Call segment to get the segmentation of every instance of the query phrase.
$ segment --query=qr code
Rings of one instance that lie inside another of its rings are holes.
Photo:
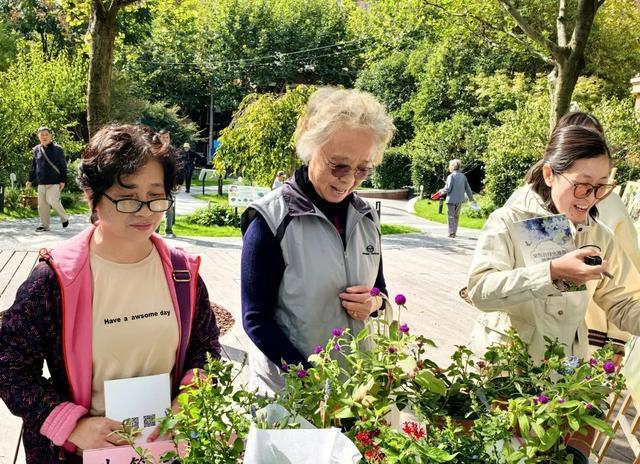
[[[122,422],[127,426],[133,428],[131,429],[135,429],[139,428],[139,418],[137,417],[134,417],[126,419]]]
[[[156,425],[156,415],[154,414],[150,414],[152,415],[146,415],[143,417],[144,423],[144,427],[151,427]]]

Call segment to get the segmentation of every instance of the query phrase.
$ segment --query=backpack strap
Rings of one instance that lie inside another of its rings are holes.
[[[191,298],[190,287],[193,277],[187,265],[187,261],[182,249],[170,248],[171,262],[173,270],[172,274],[178,305],[182,334],[186,334],[180,342],[179,347],[178,359],[176,359],[176,367],[175,371],[176,381],[176,386],[179,382],[184,366],[191,328],[192,321],[191,312]]]

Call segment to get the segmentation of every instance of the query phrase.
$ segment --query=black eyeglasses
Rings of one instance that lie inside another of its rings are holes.
[[[147,205],[150,211],[155,212],[164,212],[171,208],[174,199],[168,198],[160,198],[147,201],[143,201],[135,199],[123,199],[115,200],[105,193],[103,195],[115,205],[117,211],[124,213],[135,213],[141,210],[144,205]]]
[[[603,199],[612,192],[616,185],[615,183],[611,184],[600,184],[596,186],[588,183],[576,183],[569,179],[561,173],[556,173],[573,185],[574,189],[574,194],[575,198],[579,199],[583,199],[589,197],[593,191],[596,199]]]
[[[359,180],[367,178],[373,171],[373,167],[362,167],[352,168],[351,166],[344,164],[337,164],[325,158],[325,160],[330,169],[331,173],[334,177],[339,178],[344,177],[354,172],[354,177]]]

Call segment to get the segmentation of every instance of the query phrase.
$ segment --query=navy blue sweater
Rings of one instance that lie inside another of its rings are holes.
[[[276,365],[280,367],[283,360],[289,364],[301,363],[308,367],[307,357],[311,353],[301,354],[286,336],[274,319],[274,311],[277,301],[278,291],[284,272],[285,266],[280,245],[262,216],[258,214],[248,227],[244,236],[241,263],[241,298],[243,325],[248,336],[259,349]],[[346,213],[341,217],[342,205],[332,205],[337,208],[328,215],[339,231],[345,229]],[[383,274],[383,264],[381,259],[375,286],[387,295],[386,285]],[[318,201],[313,194],[309,195],[305,186],[311,185],[305,175],[302,186],[305,192],[319,209],[323,210],[325,205]],[[343,203],[347,206],[351,199],[349,196]],[[338,214],[332,220],[330,216],[332,212]],[[302,180],[296,174],[296,181]],[[341,234],[344,242],[344,233]]]

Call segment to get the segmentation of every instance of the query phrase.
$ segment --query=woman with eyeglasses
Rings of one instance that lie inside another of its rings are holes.
[[[586,357],[589,353],[589,342],[585,314],[590,301],[597,303],[607,314],[607,318],[618,327],[633,334],[640,334],[640,275],[609,229],[597,221],[599,203],[615,188],[609,181],[612,161],[609,147],[601,132],[573,124],[555,129],[550,137],[543,159],[531,168],[527,176],[527,186],[510,200],[507,205],[495,211],[487,221],[477,244],[470,272],[468,286],[469,295],[475,306],[483,311],[472,332],[472,348],[480,355],[492,343],[501,341],[507,329],[513,327],[529,346],[529,353],[535,362],[540,362],[545,355],[545,337],[564,343],[567,355]],[[521,243],[515,236],[512,227],[513,222],[554,214],[564,214],[568,218],[576,249],[558,258],[531,265],[525,264]],[[586,290],[568,291],[559,282],[586,284]]]
[[[386,292],[381,256],[380,223],[375,210],[353,192],[382,160],[383,153],[393,134],[394,126],[383,106],[370,94],[355,90],[321,88],[310,97],[305,113],[299,120],[295,135],[297,154],[304,163],[284,185],[250,206],[242,216],[243,243],[241,271],[242,314],[244,328],[252,343],[249,360],[252,385],[267,393],[280,390],[284,384],[281,373],[290,363],[308,365],[307,358],[319,346],[324,346],[335,328],[347,328],[357,334],[371,315],[383,307],[382,297],[370,295],[372,286]]]
[[[198,272],[200,259],[169,247],[155,232],[165,212],[172,204],[171,192],[175,177],[175,163],[157,136],[142,126],[124,125],[105,127],[95,134],[85,150],[79,170],[79,181],[91,208],[92,226],[54,249],[41,251],[41,259],[18,292],[14,304],[4,313],[0,334],[0,395],[12,413],[24,419],[24,441],[27,463],[81,462],[82,450],[117,446],[123,442],[112,432],[122,429],[122,423],[105,417],[104,381],[169,373],[174,398],[180,385],[191,383],[194,369],[204,367],[207,352],[219,358],[218,329],[210,306],[206,287]],[[43,360],[47,362],[50,378],[42,377]],[[148,440],[155,440],[159,434],[157,428]]]

